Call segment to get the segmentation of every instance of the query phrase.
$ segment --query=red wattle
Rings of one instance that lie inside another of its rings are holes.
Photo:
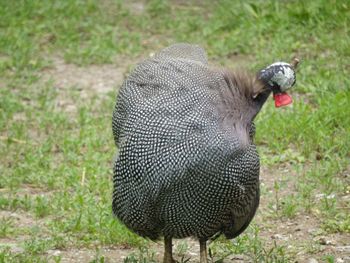
[[[273,95],[273,97],[275,101],[275,107],[280,107],[288,105],[292,103],[292,99],[287,93],[283,92],[284,93],[277,93]]]

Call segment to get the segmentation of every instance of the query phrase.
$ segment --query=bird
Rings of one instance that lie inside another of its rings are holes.
[[[255,129],[254,120],[269,96],[273,94],[276,108],[290,104],[292,100],[286,91],[296,83],[295,68],[298,62],[297,58],[293,63],[277,62],[261,70],[256,74],[209,65],[207,55],[204,49],[198,45],[186,43],[177,43],[163,49],[136,65],[124,81],[118,93],[112,119],[113,136],[117,150],[113,168],[113,187],[112,206],[113,214],[128,228],[140,236],[153,240],[164,237],[164,263],[175,263],[172,253],[172,240],[190,237],[198,239],[200,247],[200,263],[207,263],[207,241],[215,236],[223,234],[227,239],[233,239],[242,233],[252,221],[259,204],[259,174],[260,166],[259,157],[254,141]]]

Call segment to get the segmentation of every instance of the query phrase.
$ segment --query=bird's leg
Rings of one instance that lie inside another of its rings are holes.
[[[170,237],[164,237],[164,258],[163,263],[173,263],[175,262],[172,256],[172,238]]]
[[[208,263],[207,258],[207,253],[206,240],[199,240],[200,244],[200,263]]]

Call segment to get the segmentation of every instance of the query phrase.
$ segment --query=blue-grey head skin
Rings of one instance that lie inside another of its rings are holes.
[[[279,91],[284,92],[289,89],[295,84],[296,80],[296,76],[294,68],[292,65],[285,62],[275,62],[269,66],[259,72],[259,78],[262,80],[274,89],[281,90]]]
[[[202,242],[219,233],[225,234],[229,238],[235,237],[246,229],[254,215],[259,203],[259,158],[253,139],[255,130],[253,120],[276,85],[283,89],[291,86],[295,81],[295,75],[289,75],[289,66],[285,64],[273,64],[259,73],[258,77],[213,68],[208,65],[206,53],[200,46],[187,44],[175,44],[161,51],[152,57],[138,64],[126,79],[119,92],[113,116],[113,136],[118,149],[114,167],[113,212],[127,227],[143,237],[154,239],[164,235],[167,239],[194,236]],[[278,77],[281,71],[287,79]]]

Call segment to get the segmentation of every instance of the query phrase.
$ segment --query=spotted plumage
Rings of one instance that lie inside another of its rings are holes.
[[[113,134],[118,151],[114,166],[113,212],[126,226],[138,234],[151,239],[156,239],[161,236],[172,238],[181,238],[192,236],[204,241],[218,233],[224,233],[229,239],[238,235],[250,224],[259,203],[259,158],[253,140],[255,128],[252,121],[270,93],[263,81],[245,74],[231,73],[226,70],[211,68],[208,64],[205,51],[198,46],[186,44],[176,44],[165,49],[137,65],[125,81],[120,90],[113,116]]]

